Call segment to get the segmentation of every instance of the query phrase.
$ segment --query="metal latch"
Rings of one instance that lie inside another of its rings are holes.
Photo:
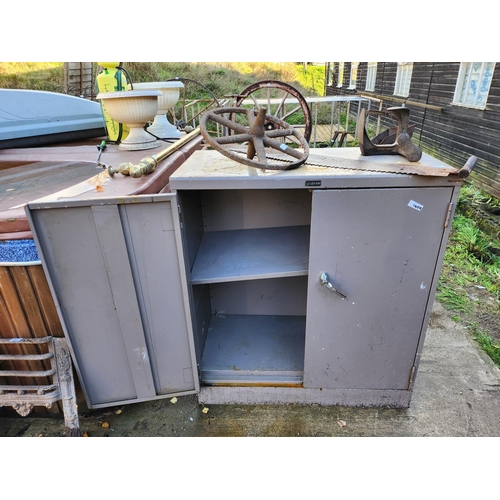
[[[331,282],[329,282],[329,279],[327,273],[323,272],[320,276],[320,283],[327,288],[344,299],[348,298],[347,297],[333,286]]]

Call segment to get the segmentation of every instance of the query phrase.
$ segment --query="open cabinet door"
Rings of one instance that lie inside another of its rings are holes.
[[[89,408],[98,408],[199,392],[199,385],[194,348],[179,220],[175,194],[160,194],[108,199],[41,201],[30,203],[26,211],[67,339],[71,348],[75,366]]]

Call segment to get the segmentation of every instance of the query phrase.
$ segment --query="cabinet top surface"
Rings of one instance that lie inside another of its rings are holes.
[[[444,163],[424,153],[420,162],[411,163],[402,156],[396,155],[362,156],[358,148],[312,148],[307,163],[293,170],[267,170],[248,166],[228,158],[216,151],[210,150],[196,151],[170,178],[170,185],[173,190],[186,189],[266,188],[335,187],[377,187],[392,185],[410,186],[421,185],[439,185],[462,182],[457,176],[448,174],[456,170]],[[318,166],[310,164],[317,158],[320,158],[333,166]],[[405,169],[427,171],[427,175],[405,173]],[[391,170],[392,172],[376,171],[381,169]],[[393,172],[399,170],[400,174]]]

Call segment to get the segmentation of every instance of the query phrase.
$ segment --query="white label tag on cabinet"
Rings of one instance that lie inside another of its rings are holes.
[[[423,209],[423,205],[420,204],[412,200],[408,203],[408,206],[418,211],[421,211]]]

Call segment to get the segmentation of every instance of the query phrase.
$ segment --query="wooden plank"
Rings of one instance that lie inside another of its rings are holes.
[[[2,338],[16,338],[20,337],[27,338],[31,338],[32,336],[21,305],[16,288],[8,267],[0,266],[0,296],[2,299],[2,312],[3,318],[1,322],[2,328],[1,332]],[[20,345],[9,345],[9,352],[16,354],[35,354],[36,352],[32,346]],[[12,364],[16,370],[37,370],[36,364],[30,361],[17,361]],[[19,381],[20,384],[27,385],[36,385],[37,383],[34,378],[28,377]]]
[[[35,291],[26,267],[24,266],[14,266],[9,269],[16,286],[20,304],[23,310],[30,336],[39,338],[48,336],[48,332],[40,309]]]
[[[17,290],[19,301],[23,311],[29,331],[31,337],[36,338],[47,337],[49,334],[40,309],[36,294],[27,269],[30,266],[14,266],[10,268],[10,273]],[[30,361],[30,370],[41,371],[50,369],[50,363],[43,361]],[[30,346],[26,346],[26,350],[35,354],[41,354],[44,350],[43,346],[35,345]],[[51,383],[50,377],[35,377],[36,383],[42,385]]]
[[[32,266],[27,266],[27,270],[33,283],[37,301],[47,329],[48,335],[55,337],[63,337],[64,335],[62,327],[52,295],[42,265],[34,265]]]
[[[2,293],[0,293],[0,333],[3,338],[15,338],[14,327],[4,299]],[[14,345],[10,346],[0,345],[0,353],[7,354],[24,354],[19,345]],[[18,370],[23,369],[23,365],[9,361],[3,361],[1,365],[3,369],[10,370]],[[19,377],[9,377],[8,380],[6,378],[0,377],[0,383],[5,384],[20,385],[21,383]],[[4,279],[2,270],[5,268],[0,267],[0,286],[3,279]]]

